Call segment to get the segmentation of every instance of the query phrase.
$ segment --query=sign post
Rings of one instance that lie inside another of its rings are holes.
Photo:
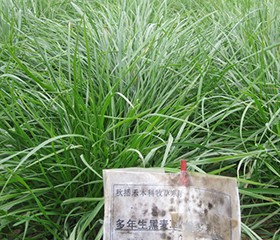
[[[238,190],[236,180],[232,178],[213,176],[205,174],[192,174],[187,172],[185,163],[182,162],[181,168],[181,172],[177,174],[168,174],[159,169],[154,171],[150,169],[124,169],[104,170],[105,217],[104,222],[104,240],[153,240],[157,239],[176,240],[236,240],[240,239],[240,212]]]

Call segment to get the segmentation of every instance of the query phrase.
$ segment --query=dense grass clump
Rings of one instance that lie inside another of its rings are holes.
[[[120,1],[95,1],[77,0],[73,1],[7,0],[0,3],[0,239],[102,239],[103,195],[102,169],[137,166],[148,167],[163,166],[169,171],[177,171],[180,159],[187,158],[190,171],[236,177],[239,183],[242,217],[242,239],[279,239],[280,204],[280,2],[276,0],[255,1],[251,0],[241,1],[220,0],[212,1],[146,1],[142,0]]]

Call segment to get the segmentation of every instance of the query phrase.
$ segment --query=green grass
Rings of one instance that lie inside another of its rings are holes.
[[[169,171],[177,171],[180,159],[187,159],[190,171],[194,171],[236,177],[239,183],[242,218],[242,239],[279,239],[280,203],[280,2],[276,0],[255,1],[251,0],[241,1],[220,0],[216,1],[135,1],[89,1],[81,0],[71,1],[7,0],[0,3],[0,239],[102,239],[103,195],[102,169],[138,166],[147,167],[164,167]]]

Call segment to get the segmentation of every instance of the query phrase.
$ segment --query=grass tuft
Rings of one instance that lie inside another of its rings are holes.
[[[102,239],[103,191],[102,169],[138,166],[151,167],[163,167],[172,172],[177,171],[180,159],[187,159],[191,171],[236,177],[239,183],[242,214],[242,239],[278,239],[279,233],[280,122],[280,34],[280,6],[278,0],[252,1],[172,1],[91,1],[79,0],[71,2],[67,1],[10,0],[0,2],[0,101],[0,239]]]

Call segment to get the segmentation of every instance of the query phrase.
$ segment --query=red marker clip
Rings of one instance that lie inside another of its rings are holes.
[[[181,165],[180,180],[180,184],[184,186],[188,186],[190,182],[189,175],[187,169],[187,165],[186,160],[181,160]]]

